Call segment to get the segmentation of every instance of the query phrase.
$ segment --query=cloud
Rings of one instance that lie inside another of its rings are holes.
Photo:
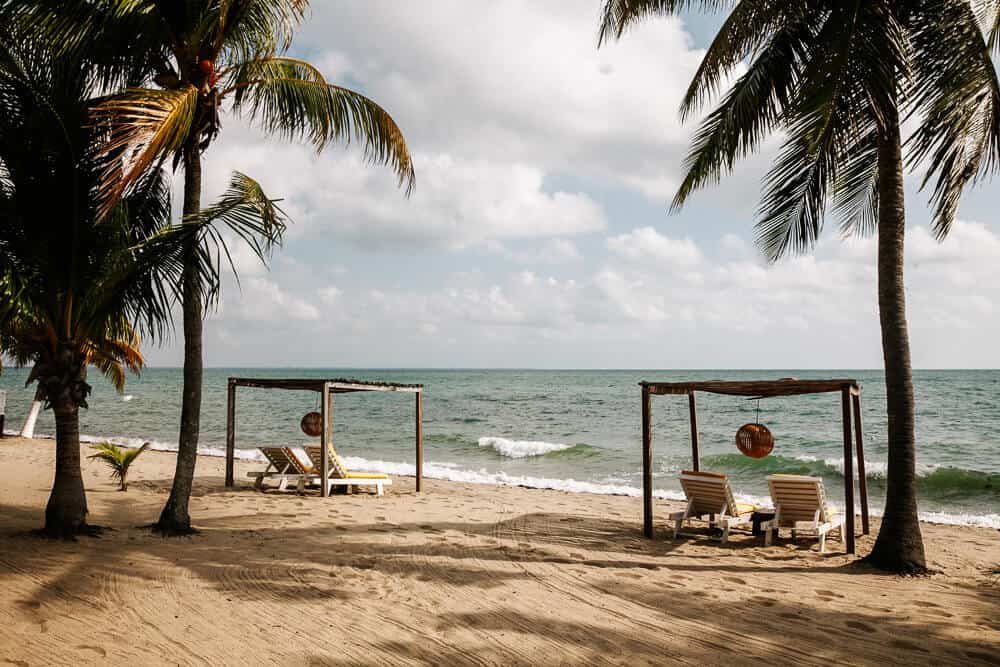
[[[654,262],[667,271],[694,267],[702,261],[702,253],[691,239],[672,239],[662,235],[651,227],[643,227],[607,240],[608,250],[624,259],[635,262]]]

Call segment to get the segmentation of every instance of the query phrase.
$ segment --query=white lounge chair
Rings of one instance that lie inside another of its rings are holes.
[[[730,529],[734,527],[751,524],[753,513],[758,509],[755,505],[735,502],[726,474],[697,471],[682,471],[680,481],[688,501],[687,508],[682,511],[672,513],[668,516],[673,523],[674,540],[681,534],[684,521],[694,518],[709,517],[709,524],[721,527],[723,531],[721,541],[724,545],[728,540]]]
[[[800,532],[816,533],[819,538],[819,552],[824,554],[826,534],[838,528],[840,541],[844,541],[843,530],[844,516],[835,512],[827,503],[822,479],[817,477],[777,474],[766,477],[775,509],[774,518],[761,524],[761,528],[765,534],[765,544],[770,546],[773,536],[772,531],[776,532],[781,528],[791,528],[793,538]]]
[[[329,487],[332,491],[333,486],[346,486],[350,492],[354,492],[358,486],[375,486],[378,496],[384,495],[384,486],[391,485],[393,481],[387,475],[379,473],[356,473],[348,471],[344,463],[332,445],[328,445]],[[306,444],[304,448],[312,463],[311,472],[315,475],[320,474],[320,466],[322,449],[322,445]]]
[[[265,479],[278,479],[278,490],[285,490],[289,482],[296,482],[297,489],[301,494],[309,480],[316,477],[310,472],[308,466],[301,461],[292,449],[285,447],[260,447],[259,449],[268,461],[268,467],[263,471],[248,472],[247,476],[255,479],[255,487],[262,491]]]

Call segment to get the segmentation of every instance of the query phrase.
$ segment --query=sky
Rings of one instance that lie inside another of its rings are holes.
[[[267,268],[242,249],[234,249],[240,284],[228,278],[218,309],[205,324],[207,366],[619,368],[879,368],[882,362],[875,292],[875,239],[841,239],[832,218],[815,252],[768,265],[753,245],[753,226],[761,179],[781,138],[776,138],[719,183],[696,194],[680,213],[667,213],[698,118],[680,121],[677,105],[720,19],[696,16],[651,20],[612,45],[596,48],[600,0],[436,0],[430,1],[348,0],[315,3],[291,51],[319,66],[328,80],[360,90],[386,108],[402,128],[414,157],[417,187],[407,199],[387,167],[367,165],[357,145],[333,145],[321,154],[303,145],[272,139],[233,116],[225,117],[221,138],[204,154],[205,203],[221,193],[233,169],[254,176],[294,221]],[[907,195],[907,301],[915,368],[999,368],[1000,226],[995,220],[995,183],[967,194],[950,237],[940,244],[929,235],[926,199],[912,174]],[[182,360],[179,326],[175,339],[145,352],[152,366],[178,366]]]

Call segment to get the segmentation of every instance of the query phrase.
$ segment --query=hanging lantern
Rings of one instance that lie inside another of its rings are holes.
[[[749,423],[740,427],[735,438],[736,445],[742,454],[755,459],[766,457],[773,449],[774,442],[773,435],[767,427],[759,423]]]
[[[320,412],[312,411],[305,414],[302,418],[300,424],[301,430],[307,435],[311,437],[317,437],[322,435],[322,416]]]

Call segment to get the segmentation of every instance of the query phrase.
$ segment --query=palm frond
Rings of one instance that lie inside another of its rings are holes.
[[[150,447],[150,443],[144,443],[140,448],[126,449],[107,442],[91,446],[96,450],[95,454],[88,456],[89,459],[95,459],[104,463],[111,469],[111,478],[119,484],[119,490],[126,491],[128,484],[128,473],[131,466],[138,457]]]
[[[601,23],[599,31],[598,43],[602,44],[607,40],[620,38],[628,28],[652,16],[666,16],[673,15],[690,8],[696,6],[707,12],[715,12],[724,10],[735,4],[735,0],[606,0],[601,12]]]
[[[915,68],[912,110],[919,123],[916,131],[908,142],[908,162],[911,166],[926,165],[927,169],[921,188],[935,182],[930,202],[934,210],[932,228],[938,239],[946,236],[954,219],[962,192],[968,183],[980,180],[1000,167],[1000,85],[988,46],[978,26],[976,17],[967,0],[918,0],[911,4],[911,28]]]
[[[803,22],[787,25],[775,35],[749,67],[748,71],[736,81],[716,110],[709,114],[698,129],[684,164],[685,175],[671,205],[671,211],[679,210],[695,190],[708,183],[718,183],[724,170],[730,171],[738,159],[756,150],[762,140],[781,123],[786,108],[801,76],[801,66],[798,54],[804,50],[812,29],[811,23]]]
[[[732,72],[735,67],[770,41],[776,32],[793,24],[801,25],[806,18],[799,3],[786,0],[765,0],[761,1],[743,0],[729,13],[709,47],[693,78],[681,103],[681,118],[686,118],[710,97],[716,95],[723,78]],[[794,53],[793,58],[789,63],[794,63]]]
[[[415,179],[411,156],[402,132],[390,115],[379,105],[364,95],[343,87],[328,83],[316,68],[300,60],[282,57],[255,59],[228,72],[226,93],[233,93],[233,113],[242,114],[265,131],[291,140],[306,139],[320,151],[334,140],[363,142],[366,159],[373,163],[391,166],[396,174],[400,185],[405,185],[408,194],[412,189]]]
[[[202,229],[203,236],[215,251],[215,255],[224,254],[233,273],[237,273],[225,236],[221,232],[224,228],[248,245],[260,261],[265,264],[274,247],[280,244],[287,226],[287,217],[274,200],[267,197],[259,183],[243,173],[233,172],[229,186],[216,203],[185,219],[186,224],[198,224]]]
[[[844,152],[833,184],[832,205],[840,220],[840,229],[842,237],[857,236],[869,236],[875,233],[877,222],[879,193],[878,186],[877,143],[877,129],[873,123],[871,131],[856,140]]]
[[[161,90],[138,88],[129,89],[97,105],[93,111],[93,123],[98,129],[106,128],[109,136],[101,148],[101,155],[109,158],[96,194],[99,218],[103,218],[121,198],[150,168],[181,149],[193,129],[198,103],[199,91],[191,85],[179,89]]]

